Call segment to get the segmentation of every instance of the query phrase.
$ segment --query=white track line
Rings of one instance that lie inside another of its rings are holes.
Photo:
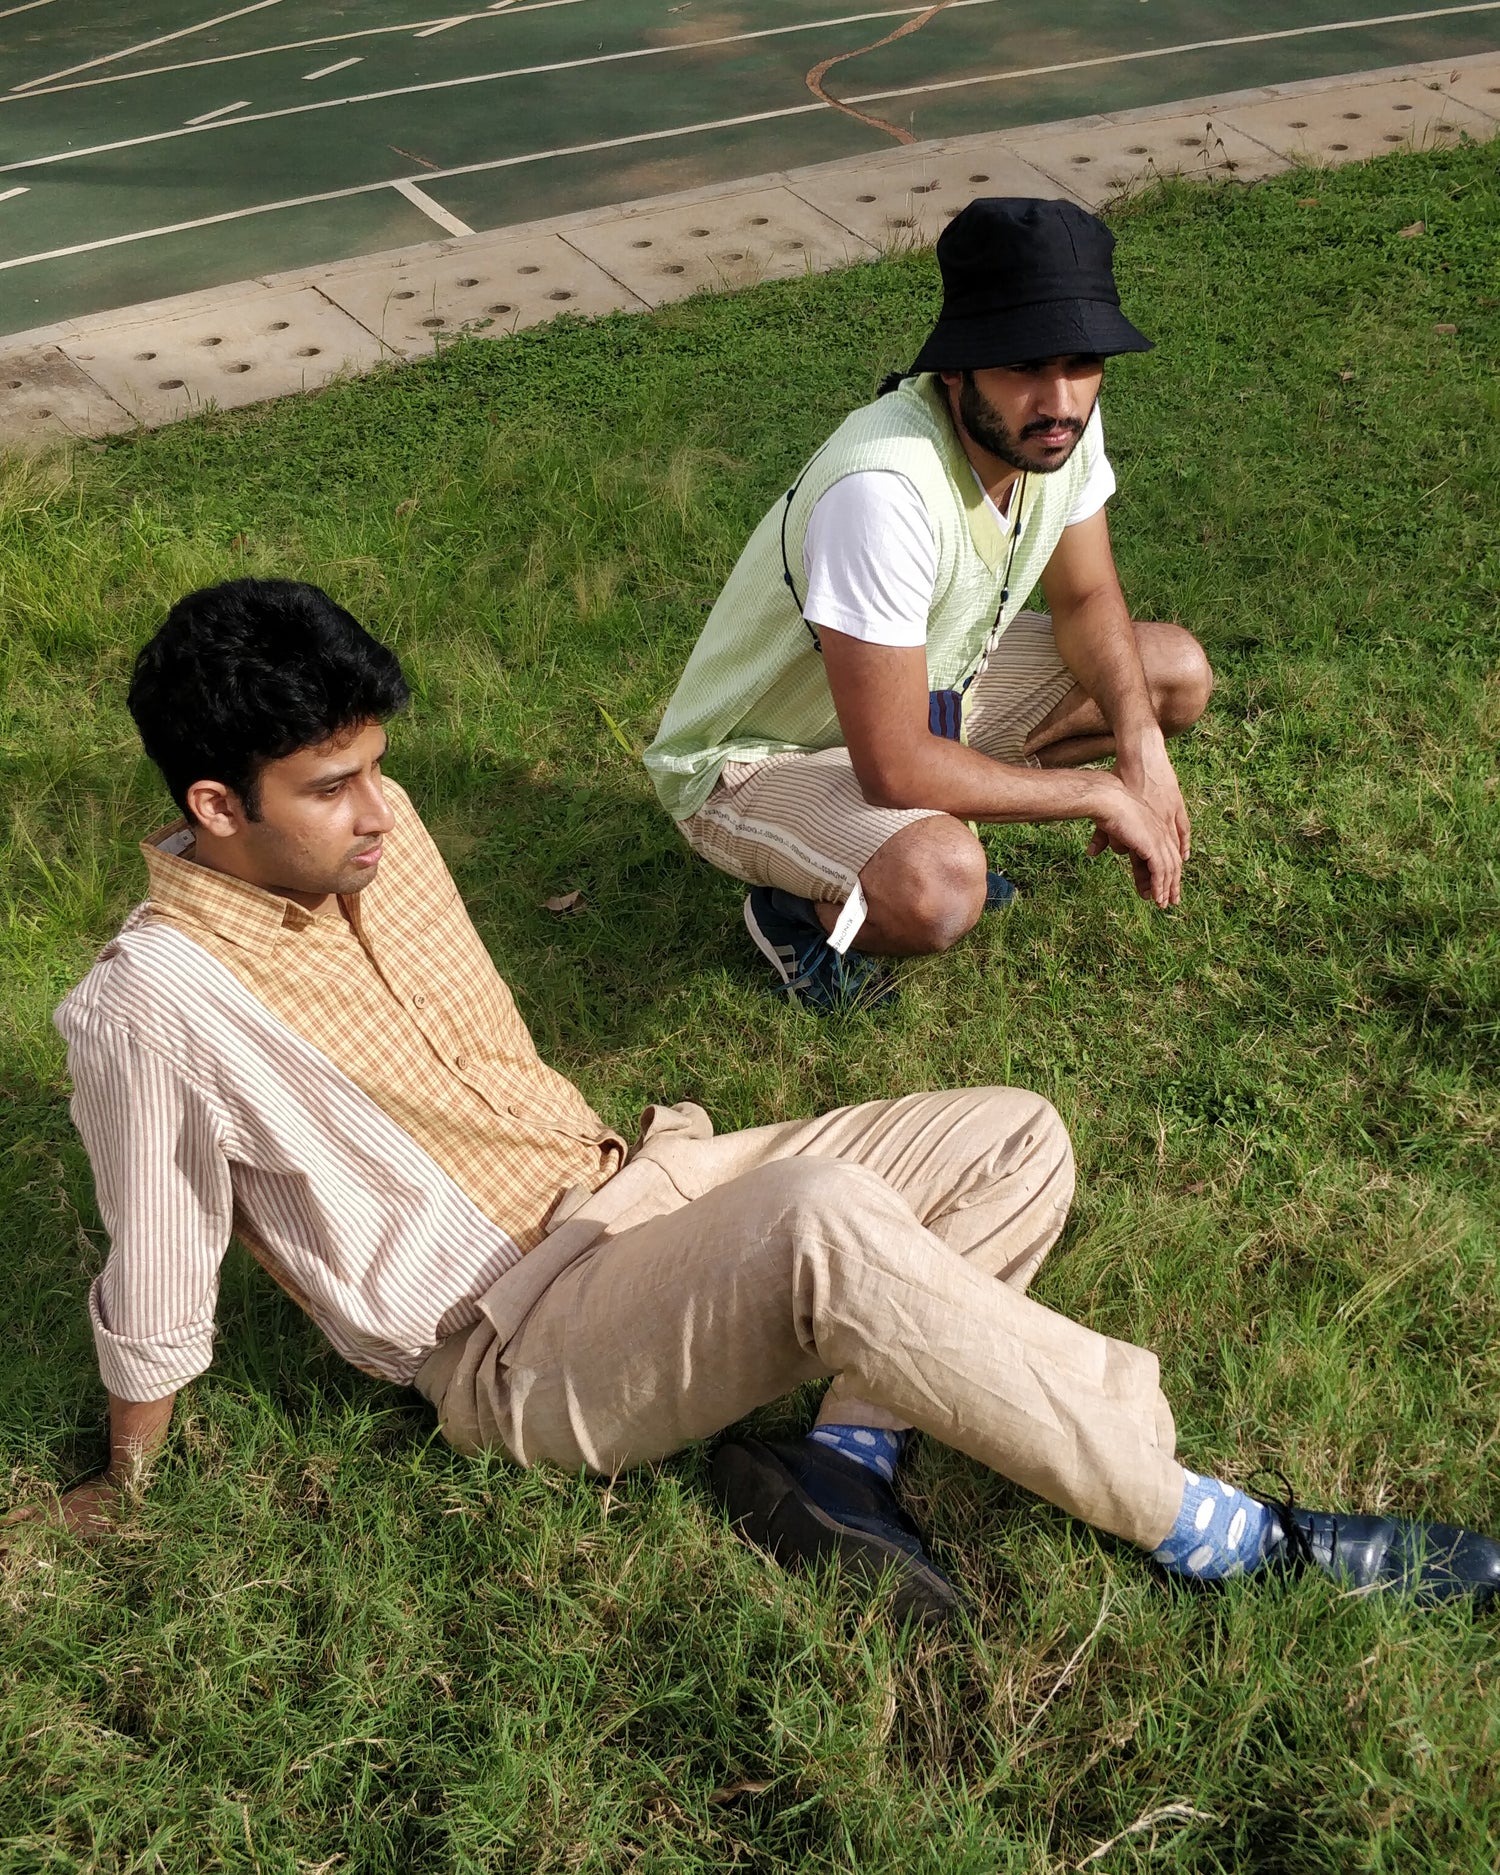
[[[221,106],[184,121],[187,127],[195,127],[209,123],[228,114],[248,108],[250,100],[242,100],[237,102]]]
[[[352,56],[336,63],[323,67],[311,72],[303,74],[303,80],[308,81],[320,79],[350,67],[363,61],[361,56]]]
[[[29,91],[0,95],[0,105],[37,95],[129,82],[209,66],[396,33],[408,34],[425,22],[418,21],[399,26],[367,28],[358,31],[248,49],[244,51],[88,79],[54,86],[47,92]],[[848,16],[840,20],[818,20],[773,30],[786,32],[812,30],[826,25],[903,17],[926,10],[925,6],[913,4]],[[529,0],[529,4],[514,4],[514,0],[506,0],[506,7],[517,15],[564,6],[592,3],[592,0]],[[996,4],[998,0],[954,0],[953,11],[973,6]],[[492,18],[493,12],[465,16],[476,21]],[[666,53],[678,49],[672,45],[655,49]],[[739,35],[730,35],[725,44]]]
[[[396,186],[397,181],[419,181],[415,177],[385,180],[309,194],[215,214],[0,261],[0,270],[106,249],[164,235],[179,233],[288,209],[357,197]],[[421,174],[420,181],[430,183],[453,177],[487,172],[549,158],[587,153],[680,137],[706,131],[807,114],[828,108],[820,103],[809,103],[724,119],[503,158]]]
[[[607,63],[667,56],[838,25],[907,16],[924,9],[905,6],[877,13],[863,13],[659,46],[636,47],[582,58],[479,73],[358,94],[347,94],[257,113],[235,120],[236,124],[253,124],[314,112],[518,78],[557,73]],[[85,146],[0,165],[0,174],[143,146],[199,132],[191,128],[177,128],[91,146]],[[990,5],[998,0],[956,0],[959,5]],[[798,109],[813,111],[829,108],[818,101]],[[1500,7],[1500,0],[1485,0],[1485,4]],[[203,129],[221,128],[206,124]]]
[[[447,210],[413,182],[402,180],[391,185],[425,215],[449,233],[456,236],[470,236],[476,231]]]
[[[6,201],[30,191],[28,185],[20,185],[0,192],[0,202]]]
[[[131,56],[138,52],[145,51],[275,5],[282,4],[282,0],[255,0],[252,4],[138,44],[17,85],[11,88],[15,93],[25,93],[40,85]]]
[[[464,15],[446,19],[414,33],[413,38],[422,39],[439,34],[475,18],[483,18],[485,15]]]
[[[390,179],[299,196],[2,260],[1,271],[279,211],[374,193],[403,181],[432,183],[457,176],[485,173],[561,157],[593,153],[818,112],[828,108],[817,102],[532,152],[426,172],[420,178]],[[1386,16],[1374,21],[1354,21],[1235,37],[1227,40],[1194,42],[1187,46],[1129,53],[1082,63],[1107,64],[1164,56],[1175,50],[1198,50],[1213,46],[1246,44],[1379,24],[1500,10],[1500,0],[1482,0],[1482,4],[1451,7]],[[960,82],[977,83],[1077,69],[1078,61],[1016,70]],[[935,81],[931,85],[890,92],[864,94],[846,101],[865,102],[895,95],[912,95],[921,90],[948,88],[953,81]],[[30,166],[16,163],[10,169]]]
[[[717,46],[885,16],[859,15],[660,46],[654,46],[461,77],[332,98],[250,114],[227,124],[206,123],[0,164],[0,174],[32,169],[192,135],[366,103],[642,58],[709,49]],[[1019,68],[845,96],[842,101],[858,104],[1002,81],[1168,57],[1174,55],[1446,17],[1500,11],[1500,0],[1470,0],[1465,4],[1210,39],[1025,68]],[[781,111],[727,119],[660,133],[648,133],[575,148],[610,148],[659,135],[677,135],[779,116],[814,112],[829,108],[817,102]],[[501,162],[535,160],[558,152],[539,152]]]
[[[54,0],[24,0],[24,3],[0,10],[0,19],[7,18],[45,5],[54,3]]]
[[[1016,68],[944,81],[931,81],[918,85],[847,95],[842,102],[857,103],[879,101],[1025,77],[1066,72],[1107,65],[1152,59],[1205,50],[1227,48],[1327,33],[1366,29],[1390,24],[1418,22],[1439,17],[1500,11],[1500,0],[1479,0],[1478,4],[1459,5],[1197,41],[1030,68]]]

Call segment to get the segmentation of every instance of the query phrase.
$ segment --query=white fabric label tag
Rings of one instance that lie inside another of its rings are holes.
[[[868,916],[868,908],[861,884],[856,880],[852,892],[846,901],[832,930],[828,935],[827,942],[833,951],[842,956],[848,949]]]

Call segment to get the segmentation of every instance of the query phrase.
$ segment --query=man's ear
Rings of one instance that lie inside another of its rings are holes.
[[[238,795],[221,782],[205,780],[192,783],[186,791],[185,800],[190,816],[209,835],[222,838],[232,837],[241,831],[247,819]]]

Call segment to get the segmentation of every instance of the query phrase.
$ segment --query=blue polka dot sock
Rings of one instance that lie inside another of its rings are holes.
[[[811,1441],[831,1448],[875,1472],[888,1483],[893,1481],[896,1464],[910,1435],[905,1431],[836,1424],[819,1424],[807,1435]]]
[[[1205,1581],[1223,1580],[1256,1570],[1284,1536],[1280,1524],[1265,1504],[1222,1482],[1185,1471],[1184,1495],[1177,1520],[1167,1538],[1151,1554],[1168,1571]]]

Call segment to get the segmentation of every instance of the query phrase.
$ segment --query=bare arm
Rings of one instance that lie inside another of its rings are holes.
[[[1109,844],[1133,859],[1138,891],[1168,905],[1181,863],[1164,823],[1114,775],[1092,770],[1038,769],[999,762],[969,747],[931,734],[929,726],[926,653],[921,647],[881,647],[826,628],[821,635],[827,677],[855,774],[868,801],[880,807],[925,807],[966,819],[998,823],[1090,819]]]
[[[1087,520],[1065,529],[1041,578],[1059,651],[1082,687],[1097,704],[1113,734],[1116,747],[1116,774],[1127,788],[1169,824],[1178,846],[1178,870],[1190,851],[1190,822],[1152,705],[1135,635],[1113,561],[1105,512],[1101,510]],[[1173,901],[1177,895],[1177,878],[1173,878]]]
[[[106,1534],[126,1501],[143,1489],[152,1463],[166,1441],[175,1402],[175,1392],[158,1401],[139,1403],[109,1395],[110,1419],[110,1458],[105,1472],[66,1491],[51,1505],[23,1505],[2,1520],[8,1525],[28,1523],[59,1523],[72,1534],[88,1539]]]

